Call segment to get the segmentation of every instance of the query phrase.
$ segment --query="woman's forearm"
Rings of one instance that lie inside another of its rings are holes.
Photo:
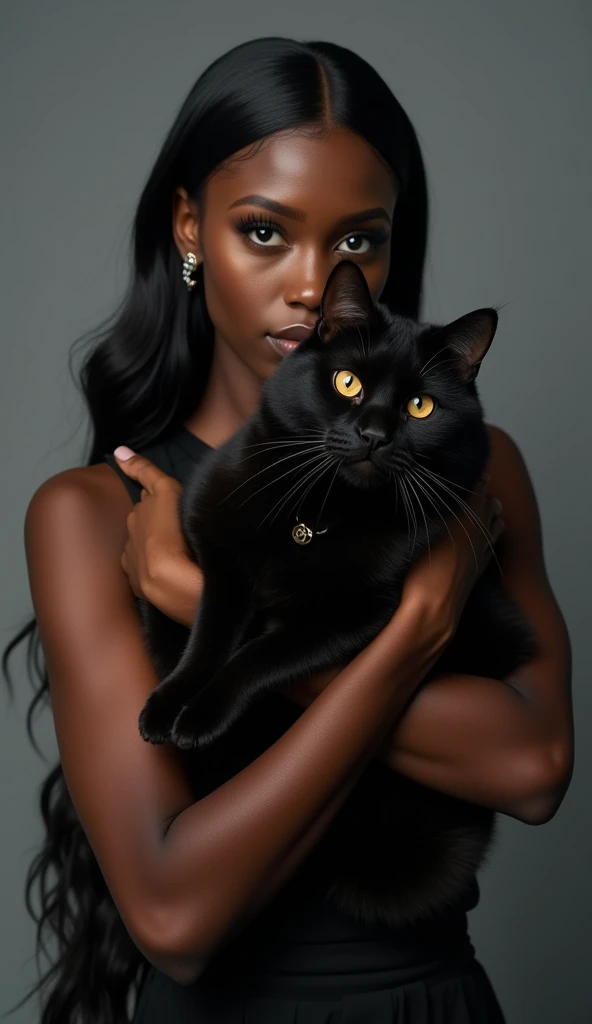
[[[172,823],[163,842],[161,874],[166,880],[166,900],[170,920],[167,959],[178,978],[185,972],[188,979],[232,935],[243,927],[289,878],[324,833],[391,725],[407,704],[421,680],[440,655],[447,638],[423,607],[409,603],[401,605],[385,629],[341,671],[319,696],[268,749],[220,787],[182,811]]]
[[[431,679],[419,686],[405,711],[387,733],[374,755],[391,768],[422,784],[453,796],[491,808],[532,824],[548,820],[561,801],[562,791],[554,782],[552,766],[545,750],[540,722],[533,708],[516,689],[497,680],[476,676],[449,673]],[[339,668],[317,674],[304,684],[284,689],[281,693],[303,708],[315,700]]]
[[[167,557],[144,595],[148,601],[170,618],[190,629],[194,621],[203,588],[203,575],[196,563],[184,556]]]
[[[555,781],[555,773],[537,710],[511,685],[486,677],[448,673],[430,680],[419,687],[405,713],[390,730],[382,746],[382,756],[389,766],[419,782],[454,796],[498,810],[531,824],[543,823],[556,811],[562,795]]]

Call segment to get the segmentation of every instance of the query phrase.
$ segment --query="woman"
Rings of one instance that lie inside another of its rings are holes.
[[[323,904],[305,863],[367,763],[374,756],[421,783],[537,825],[552,818],[569,784],[573,754],[568,635],[544,571],[538,513],[527,470],[511,437],[492,425],[489,482],[470,502],[483,530],[464,515],[451,526],[451,536],[409,572],[401,605],[386,628],[349,664],[302,682],[255,756],[225,747],[222,784],[211,786],[172,745],[151,746],[138,735],[138,714],[157,680],[144,648],[134,595],[146,597],[178,623],[191,624],[200,596],[201,575],[184,550],[176,515],[178,492],[197,462],[234,433],[254,410],[262,383],[317,319],[323,286],[337,259],[358,261],[374,297],[413,317],[419,314],[427,219],[425,176],[415,132],[387,86],[363,60],[337,45],[269,38],[245,43],[215,61],[197,81],[177,116],[140,198],[134,229],[134,269],[129,294],[85,361],[81,378],[95,432],[89,466],[60,472],[38,488],[27,509],[25,536],[35,618],[9,648],[37,625],[48,667],[60,760],[41,793],[47,839],[29,874],[27,889],[40,884],[39,938],[48,928],[58,940],[59,959],[48,974],[43,1024],[124,1022],[136,990],[141,990],[133,1021],[310,1021],[500,1022],[502,1012],[466,931],[466,913],[478,900],[477,883],[443,919],[413,933],[366,927]],[[485,532],[493,538],[506,583],[539,634],[542,654],[508,681],[450,675],[419,686],[454,631],[468,594],[491,555]],[[117,463],[109,453],[122,442],[137,454]],[[31,707],[50,690],[47,674]],[[51,868],[58,872],[54,889],[46,887]]]

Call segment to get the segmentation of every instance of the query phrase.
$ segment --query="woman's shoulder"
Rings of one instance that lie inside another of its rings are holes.
[[[41,484],[31,498],[27,512],[27,518],[32,518],[42,526],[46,516],[55,516],[59,520],[61,511],[68,512],[74,504],[74,516],[92,518],[99,529],[113,539],[115,551],[120,552],[127,536],[127,518],[140,497],[142,488],[140,484],[125,474],[111,453],[103,453],[102,461],[88,466],[75,467],[63,470],[50,477]],[[190,450],[186,452],[180,447],[175,436],[171,439],[140,447],[137,451],[158,465],[163,471],[182,479],[186,476],[195,453]],[[185,432],[181,431],[182,441]],[[201,443],[194,439],[196,445]]]
[[[32,522],[40,530],[44,530],[44,523],[57,521],[70,522],[72,513],[79,520],[92,520],[95,527],[112,542],[114,552],[120,552],[127,530],[127,518],[133,507],[131,498],[123,482],[107,463],[103,462],[87,466],[69,468],[58,472],[45,480],[31,496],[26,513],[26,526]]]
[[[527,492],[532,493],[532,486],[529,473],[523,456],[517,444],[511,437],[508,432],[498,426],[487,423],[486,427],[488,432],[490,444],[490,458],[489,462],[490,480],[490,492],[501,500],[504,505],[508,502],[513,506],[517,495],[523,496]]]
[[[93,504],[104,514],[117,520],[125,519],[130,512],[133,504],[140,499],[141,486],[122,471],[112,453],[103,453],[103,461],[87,466],[75,467],[60,471],[42,483],[33,497],[42,492],[44,496],[51,495],[50,501],[67,500],[68,495],[80,495],[92,500]],[[137,449],[138,453],[144,455],[162,468],[166,453],[166,445],[158,444]]]
[[[69,468],[58,472],[45,480],[34,493],[31,500],[40,494],[56,496],[52,500],[56,500],[62,495],[66,501],[69,495],[77,493],[87,495],[99,502],[101,506],[110,507],[126,506],[129,514],[129,497],[126,503],[126,491],[121,485],[120,479],[106,461],[87,466]]]

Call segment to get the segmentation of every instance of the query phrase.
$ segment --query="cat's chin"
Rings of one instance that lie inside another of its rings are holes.
[[[382,486],[387,482],[387,478],[378,466],[367,458],[346,463],[343,463],[340,469],[340,474],[347,483],[364,488],[371,486]]]

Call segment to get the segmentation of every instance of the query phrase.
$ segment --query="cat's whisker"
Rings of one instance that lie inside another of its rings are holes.
[[[336,468],[335,473],[332,479],[322,504],[321,509],[318,516],[318,520],[320,523],[323,510],[328,496],[331,488],[335,479],[340,466],[344,459],[339,460]]]
[[[319,453],[308,460],[303,465],[296,467],[296,470],[306,470],[306,468],[326,458],[331,458],[325,453]],[[287,494],[288,498],[292,492],[294,488],[298,487],[303,481],[303,477],[299,476],[295,483],[291,485]],[[281,502],[286,498],[286,495],[282,495],[275,504],[268,512],[262,522],[264,522],[267,517],[277,506]],[[304,475],[304,479],[308,479],[309,472],[314,472],[318,467],[318,465]]]
[[[472,519],[480,526],[486,537],[490,537],[491,533],[484,527],[479,518],[471,507],[449,487],[445,483],[441,482],[444,478],[439,478],[436,482],[439,486],[457,500],[461,506]],[[437,476],[433,472],[421,467],[417,467],[418,472],[421,472],[424,477],[429,476]],[[470,491],[471,495],[478,493]]]
[[[274,478],[255,491],[248,495],[246,499],[241,503],[240,507],[257,494],[264,489],[272,485],[280,480],[285,476],[298,470],[303,468],[316,460],[327,457],[325,453],[317,453],[304,464],[296,467],[293,466],[284,473],[280,474],[280,476]]]
[[[272,522],[285,504],[290,498],[311,476],[323,469],[332,462],[334,456],[324,456],[327,461],[315,466],[311,469],[293,485],[289,489],[287,493],[278,500],[266,514],[260,524],[260,527],[279,504],[280,506],[270,522]],[[308,464],[315,460],[310,460]]]
[[[300,497],[297,496],[295,501],[291,507],[290,516],[294,510],[294,506],[298,503],[298,507],[296,511],[296,519],[298,519],[301,506],[307,495],[314,486],[318,479],[320,479],[324,472],[325,468],[329,468],[332,463],[332,459],[328,466],[322,465],[319,468],[319,476],[317,477],[313,476],[313,478],[304,492]],[[297,488],[293,489],[297,491]]]
[[[262,455],[278,446],[287,447],[285,446],[301,445],[307,442],[297,441],[293,441],[291,442],[274,442],[268,447],[257,453],[252,453],[243,459],[238,460],[239,462],[243,462],[258,455]],[[324,442],[317,442],[312,447],[324,444]],[[310,451],[311,447],[306,450]]]
[[[300,455],[305,455],[315,450],[316,445],[301,451],[292,453],[269,463],[256,473],[250,476],[225,496],[220,503],[220,505],[239,489],[255,479],[258,475],[271,469],[282,462],[296,457]]]
[[[271,439],[253,444],[240,446],[244,449],[251,447],[260,447],[264,445],[271,445],[287,443],[302,443],[324,437],[326,431],[320,430],[304,435],[299,435],[299,439],[296,439],[292,436],[281,438]]]
[[[424,519],[428,549],[429,561],[431,566],[431,553],[427,520],[422,502],[416,492],[411,479],[412,474],[408,474],[406,482],[413,491],[416,497]],[[414,482],[418,483],[417,478]]]
[[[414,474],[414,479],[417,486],[421,489],[443,523],[454,545],[454,540],[447,521],[425,488]]]
[[[475,564],[478,571],[479,565],[475,550],[468,532],[462,521],[444,500],[435,490],[435,489],[424,477],[423,484],[428,487],[451,513],[458,522],[465,533],[471,546],[475,560]],[[420,472],[419,467],[416,467],[417,471]]]
[[[404,482],[401,478],[399,482],[401,489],[401,493],[403,500],[407,523],[408,533],[408,539],[410,539],[410,528],[409,505],[409,498],[405,487]]]
[[[403,503],[403,507],[406,515],[408,528],[408,534],[409,532],[409,522],[406,504],[405,503],[405,497],[401,485],[401,481],[395,476],[396,496],[397,497],[396,512],[398,509],[398,502],[400,497]]]
[[[298,503],[298,505],[295,518],[298,519],[301,505],[309,492],[322,477],[327,470],[331,468],[335,461],[335,457],[332,457],[328,464],[322,465],[319,468],[317,476],[314,476],[304,493],[304,494],[296,498],[296,502],[290,507],[290,516],[294,510],[294,506]]]
[[[401,483],[404,489],[405,494],[409,505],[409,510],[411,514],[414,526],[414,537],[413,544],[411,550],[411,554],[414,551],[417,539],[417,521],[413,507],[412,500],[408,493],[407,488],[407,483],[405,479],[401,479]]]
[[[420,375],[424,374],[427,368],[434,359],[443,354],[443,349],[438,349],[424,364],[419,373]],[[453,356],[449,356],[448,358],[442,359],[442,363],[438,363],[438,366],[444,365],[447,363],[456,361],[456,358]]]
[[[414,539],[413,546],[412,550],[414,550],[417,542],[418,530],[418,526],[417,517],[413,503],[413,499],[411,495],[409,495],[410,505],[410,509],[412,513],[414,525]],[[408,482],[409,481],[405,480],[405,487],[408,491]]]
[[[409,488],[407,484],[407,480],[405,480],[405,492],[408,497],[409,501],[409,510],[411,513],[413,520],[413,527],[414,531],[412,553],[415,551],[415,547],[417,543],[417,518],[413,504],[413,499],[409,492]]]
[[[455,462],[464,463],[464,457],[448,450],[442,449],[441,454],[445,455],[453,461]],[[426,459],[433,462],[433,457],[428,455],[423,454],[415,451],[414,456],[415,458],[419,458]]]
[[[503,573],[493,546],[491,543],[492,534],[484,525],[471,507],[461,498],[457,495],[452,490],[441,483],[437,484],[458,501],[461,507],[467,514],[481,531],[485,538],[487,543],[491,549],[493,557],[497,563],[500,574],[503,579]],[[426,471],[422,470],[425,477]],[[417,467],[419,472],[421,467]]]
[[[313,467],[291,487],[280,502],[281,502],[278,512],[282,509],[292,496],[297,493],[302,486],[312,477],[312,480],[307,491],[313,486],[316,478],[315,475],[318,473],[322,475],[323,470],[332,463],[333,456],[327,456],[325,461]]]
[[[454,484],[455,487],[457,487],[471,495],[476,495],[478,492],[471,489],[455,483],[449,478],[446,478],[432,470],[425,467],[421,467],[424,471],[429,473],[432,476],[445,483],[450,485]],[[416,453],[417,456],[421,453]]]
[[[433,360],[438,356],[442,354],[442,349],[437,349],[428,359],[424,364],[419,371],[419,375],[422,375]]]

